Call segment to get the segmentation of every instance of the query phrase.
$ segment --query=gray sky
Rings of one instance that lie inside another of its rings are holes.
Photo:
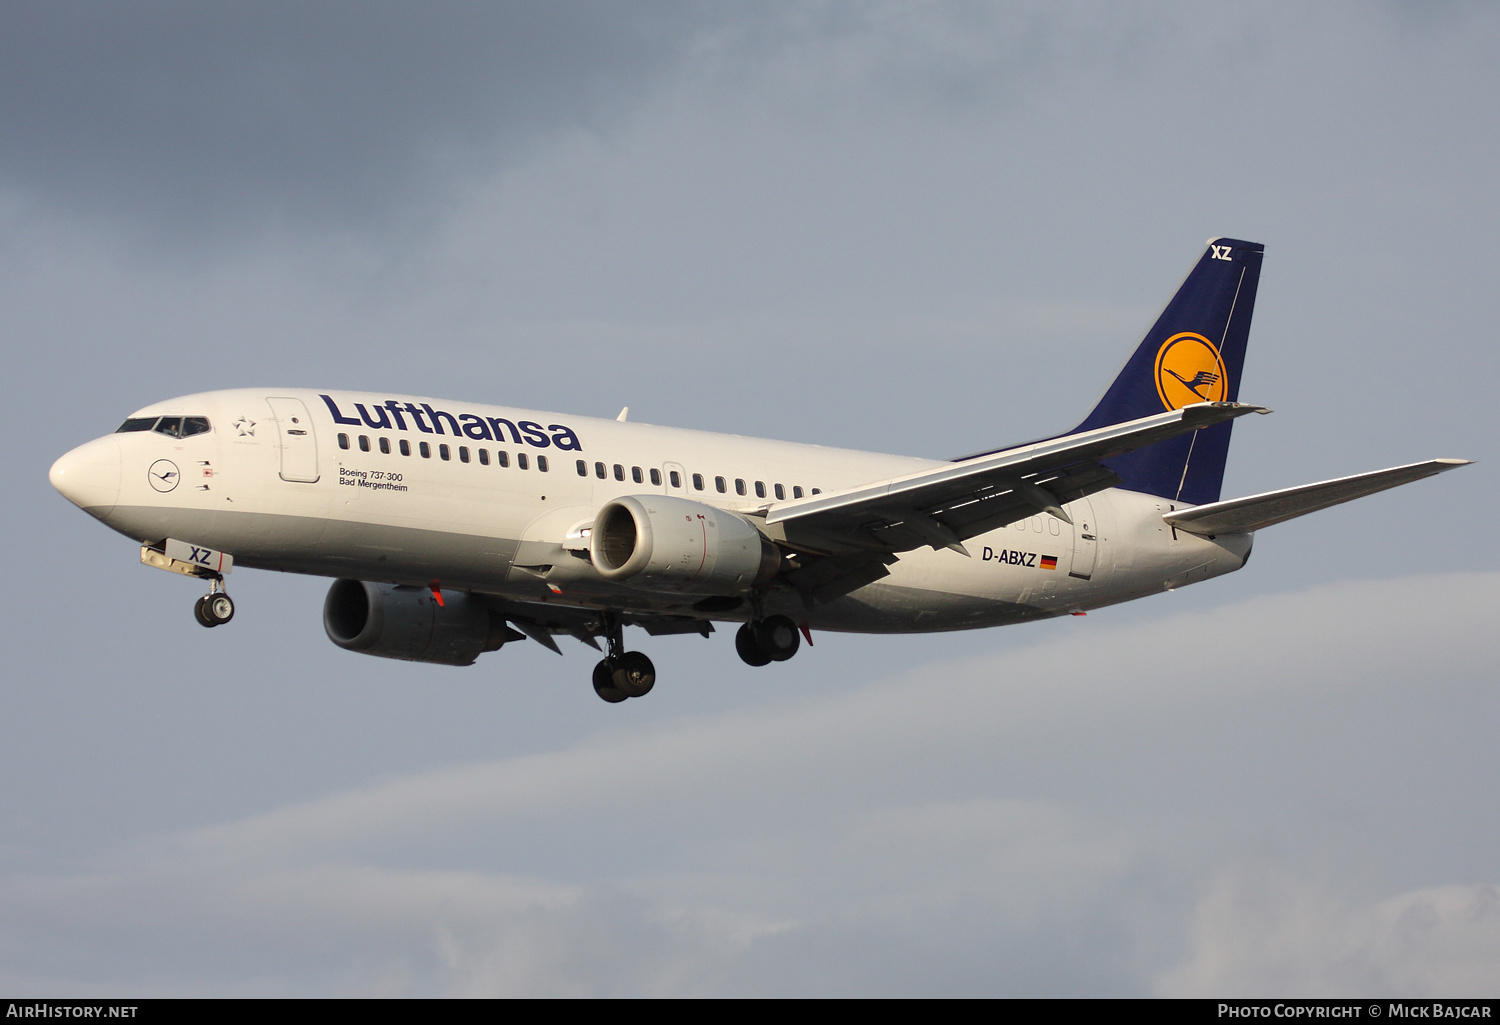
[[[0,748],[0,991],[54,994],[1500,994],[1496,611],[1500,545],[1472,521],[1495,504],[1496,433],[1481,383],[1499,372],[1490,308],[1500,16],[1489,4],[806,4],[0,5],[0,302],[5,330],[6,595],[0,620],[7,743]],[[968,634],[897,638],[826,636],[785,666],[747,669],[728,637],[639,639],[662,673],[650,699],[606,707],[587,686],[593,652],[515,644],[463,671],[364,658],[331,646],[318,618],[326,580],[235,573],[236,622],[210,634],[190,619],[193,584],[139,567],[133,546],[72,508],[45,483],[50,461],[150,401],[209,388],[281,384],[417,392],[694,427],[941,457],[1026,439],[1080,420],[1212,234],[1263,240],[1268,249],[1241,398],[1278,410],[1236,428],[1227,497],[1441,455],[1480,465],[1265,531],[1242,573],[1084,618]]]

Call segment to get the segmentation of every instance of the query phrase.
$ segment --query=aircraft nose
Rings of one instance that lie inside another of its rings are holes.
[[[121,455],[118,441],[111,435],[89,442],[70,451],[57,460],[50,469],[49,479],[54,488],[70,501],[92,515],[102,518],[108,515],[117,503],[120,487]]]

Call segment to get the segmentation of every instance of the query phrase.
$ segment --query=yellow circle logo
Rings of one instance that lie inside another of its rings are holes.
[[[1227,394],[1227,372],[1217,349],[1205,336],[1191,332],[1181,332],[1167,339],[1158,352],[1155,363],[1157,391],[1166,410],[1176,410],[1190,404],[1207,401],[1223,401]]]

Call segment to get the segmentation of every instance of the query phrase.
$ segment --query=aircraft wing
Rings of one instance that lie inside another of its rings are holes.
[[[1120,478],[1097,461],[1254,412],[1270,412],[1262,407],[1232,402],[1195,403],[1174,411],[974,457],[885,481],[768,507],[765,521],[778,540],[815,555],[892,554],[923,547],[950,548],[966,554],[962,541],[1044,510],[1063,517],[1062,504],[1115,485]],[[885,558],[877,575],[894,559]]]
[[[1467,459],[1435,459],[1236,499],[1207,504],[1164,514],[1163,519],[1176,528],[1204,536],[1248,532],[1469,464]]]

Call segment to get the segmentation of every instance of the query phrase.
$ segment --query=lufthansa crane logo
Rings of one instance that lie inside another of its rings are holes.
[[[148,470],[148,481],[156,491],[165,493],[174,490],[180,481],[180,474],[175,463],[166,459],[159,459],[152,463]]]
[[[1217,348],[1205,336],[1191,332],[1174,334],[1162,344],[1155,361],[1156,387],[1166,410],[1175,410],[1197,402],[1225,400],[1228,391],[1227,372]]]

